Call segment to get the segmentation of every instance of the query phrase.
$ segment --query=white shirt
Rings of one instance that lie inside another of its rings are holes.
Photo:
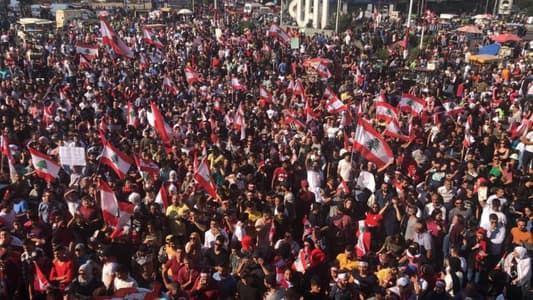
[[[228,238],[227,234],[224,230],[220,229],[219,228],[220,233],[216,235],[215,236],[210,228],[209,230],[205,232],[204,239],[204,248],[212,248],[214,245],[216,238],[219,234],[222,234],[225,238],[225,240],[224,245],[227,246],[228,244]]]
[[[106,288],[108,289],[110,286],[113,280],[114,275],[119,265],[115,262],[107,262],[103,264],[102,273],[102,281]]]
[[[351,182],[352,176],[352,162],[349,160],[343,159],[339,161],[338,166],[338,172],[343,181],[347,182]]]
[[[533,144],[528,144],[530,145],[525,145],[524,151],[525,149],[525,151],[533,153]],[[526,136],[526,137],[530,142],[533,141],[533,131],[529,131]]]
[[[117,290],[125,288],[134,288],[138,286],[138,285],[135,279],[133,279],[129,274],[128,277],[124,280],[117,277],[115,278],[113,282],[115,290]]]

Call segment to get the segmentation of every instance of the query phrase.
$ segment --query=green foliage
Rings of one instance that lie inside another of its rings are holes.
[[[352,19],[351,15],[347,14],[340,14],[339,17],[339,23],[338,30],[339,32],[343,32],[348,29],[351,29],[352,27]],[[332,27],[334,30],[335,26],[335,19],[333,19],[332,22]]]

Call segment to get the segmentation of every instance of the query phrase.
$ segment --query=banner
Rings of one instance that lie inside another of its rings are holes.
[[[63,147],[59,146],[59,152],[60,162],[62,165],[77,166],[86,166],[85,148],[81,147]]]

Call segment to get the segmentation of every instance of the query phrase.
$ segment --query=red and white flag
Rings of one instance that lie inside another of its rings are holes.
[[[299,120],[297,114],[291,111],[287,110],[286,112],[285,110],[285,118],[289,124],[295,124],[293,125],[297,127],[297,129],[301,129],[299,130],[306,128],[306,124]]]
[[[452,116],[456,114],[461,113],[465,111],[465,108],[461,105],[459,105],[453,101],[449,100],[451,101],[442,102],[442,105],[448,115]]]
[[[161,41],[157,38],[157,36],[152,29],[152,28],[145,26],[144,25],[142,29],[143,37],[143,41],[148,44],[153,46],[159,49],[163,49],[165,47],[164,46]]]
[[[40,177],[50,182],[54,181],[58,178],[59,172],[61,168],[59,164],[55,162],[52,158],[30,147],[28,147],[31,156],[32,164],[35,170],[35,173]]]
[[[305,90],[302,82],[300,79],[296,79],[293,84],[292,91],[293,95],[303,95],[305,94]]]
[[[341,112],[347,110],[348,108],[337,96],[333,90],[329,87],[328,86],[324,92],[323,97],[323,98],[327,99],[326,108],[328,112],[328,113],[333,114]]]
[[[425,104],[424,100],[413,95],[404,93],[403,95],[402,93],[401,99],[399,103],[399,107],[402,111],[411,113],[412,115],[416,115],[422,112],[424,108]]]
[[[215,199],[218,198],[216,185],[208,165],[206,159],[204,159],[198,164],[193,176],[196,181],[209,195]]]
[[[40,293],[46,293],[49,285],[49,282],[47,277],[43,272],[37,262],[33,261],[34,265],[35,273],[34,283],[33,284],[34,290]]]
[[[376,113],[376,117],[378,120],[382,120],[387,122],[391,122],[393,120],[398,120],[398,116],[399,114],[398,110],[391,105],[385,102],[377,102],[375,103]]]
[[[103,133],[100,133],[100,137],[103,147],[103,151],[100,157],[102,163],[109,166],[119,177],[120,179],[124,179],[133,161],[130,157],[107,141]]]
[[[332,77],[332,74],[329,69],[325,64],[319,63],[314,66],[316,70],[320,77],[328,79]]]
[[[383,135],[388,136],[394,138],[400,139],[400,140],[408,142],[411,138],[407,135],[404,135],[401,131],[398,121],[396,119],[392,119],[388,124],[383,133]]]
[[[464,139],[463,140],[463,144],[464,148],[468,149],[475,143],[475,139],[473,135],[472,135],[469,130],[465,131]]]
[[[100,206],[102,211],[102,215],[105,222],[110,225],[115,227],[119,225],[119,206],[118,201],[114,192],[106,181],[101,180],[99,185],[100,193]]]
[[[151,175],[158,174],[159,174],[160,167],[153,161],[149,159],[145,159],[135,156],[134,158],[139,172],[144,172]]]
[[[268,36],[272,36],[281,42],[286,45],[289,44],[290,40],[290,38],[288,34],[278,25],[274,23],[273,22],[268,32]]]
[[[147,118],[150,125],[155,128],[164,144],[168,147],[170,146],[173,137],[172,133],[172,129],[170,127],[164,119],[159,109],[155,103],[150,101],[151,112],[147,113]]]
[[[199,73],[191,67],[186,67],[185,69],[185,73],[186,81],[190,84],[192,84],[196,82],[200,82],[201,81],[201,77]]]
[[[92,68],[91,67],[91,65],[89,61],[84,55],[80,55],[79,62],[80,67],[88,69]]]
[[[272,95],[268,89],[264,85],[260,85],[259,88],[259,95],[261,100],[262,98],[265,102],[269,103],[273,103],[273,100]]]
[[[98,53],[99,49],[98,46],[92,46],[88,45],[76,44],[76,52],[78,55],[79,53],[81,57],[85,57],[87,59],[92,59],[96,57],[98,57],[99,51]]]
[[[154,202],[158,203],[164,209],[161,211],[165,212],[169,204],[168,194],[166,188],[165,184],[161,184],[161,186],[157,194]]]
[[[273,218],[272,218],[269,230],[269,240],[272,246],[276,241],[274,239],[276,231],[276,228],[275,223]]]
[[[361,257],[365,255],[370,249],[371,237],[370,233],[366,228],[365,221],[363,220],[359,220],[358,225],[358,230],[356,234],[357,237],[356,252],[357,257]]]
[[[133,51],[123,42],[115,31],[108,24],[102,16],[100,19],[100,27],[102,38],[103,44],[111,47],[117,56],[118,55],[123,56],[130,59],[134,57]]]
[[[361,153],[362,157],[376,164],[379,169],[388,163],[393,159],[393,153],[389,145],[385,141],[383,137],[366,121],[361,118],[359,118],[354,139],[353,150]]]
[[[127,107],[127,125],[132,126],[136,129],[139,124],[139,119],[136,111],[131,102],[128,102]]]
[[[163,85],[162,83],[163,88],[169,90],[173,95],[177,95],[179,92],[179,91],[177,87],[173,81],[169,76],[165,76],[163,80]]]
[[[246,88],[246,86],[242,84],[238,78],[234,76],[232,76],[231,81],[231,85],[234,90],[245,90]]]
[[[7,158],[10,176],[11,180],[15,179],[15,176],[17,173],[15,166],[15,159],[12,154],[11,150],[9,147],[9,142],[6,136],[4,136],[4,135],[0,137],[0,145],[1,153]]]

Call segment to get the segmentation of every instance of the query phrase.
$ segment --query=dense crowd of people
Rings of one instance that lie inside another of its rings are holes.
[[[73,26],[21,43],[14,28],[1,33],[0,85],[2,142],[0,234],[0,299],[112,299],[139,293],[148,298],[191,299],[527,299],[531,296],[531,252],[533,248],[533,156],[532,71],[522,43],[513,43],[514,53],[498,63],[479,65],[468,60],[489,38],[472,41],[470,36],[452,31],[427,32],[423,49],[413,56],[404,50],[405,21],[359,19],[351,29],[330,36],[287,29],[287,35],[299,39],[296,46],[273,29],[271,21],[247,21],[239,14],[214,17],[210,7],[198,6],[193,16],[161,15],[151,19],[121,11],[110,13],[105,19],[134,54],[131,58],[117,54],[116,38],[105,40],[98,25]],[[60,147],[83,147],[86,157],[84,166],[61,165],[54,175],[51,168],[60,162]],[[359,145],[362,122],[376,130],[378,144]],[[430,64],[437,65],[427,80],[405,81],[406,70],[420,72]],[[502,23],[496,20],[482,25],[484,34],[504,33]],[[404,110],[406,96],[423,102],[422,109]],[[388,162],[375,154],[380,142],[390,149]],[[78,46],[99,47],[97,57],[79,53]],[[105,154],[110,148],[129,169],[122,171],[119,158]],[[108,209],[116,199],[117,214],[109,216]],[[153,36],[143,36],[143,28],[150,23]],[[385,103],[389,116],[378,111],[378,103]],[[394,136],[390,134],[390,124],[398,125]],[[44,53],[35,59],[27,51]],[[333,75],[324,75],[324,65]]]

